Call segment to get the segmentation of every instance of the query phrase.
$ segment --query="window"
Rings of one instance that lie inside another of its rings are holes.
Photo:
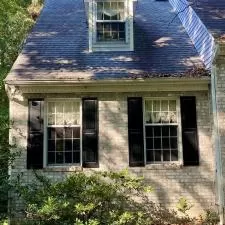
[[[80,163],[81,157],[80,151],[81,149],[81,136],[80,101],[76,100],[64,101],[48,101],[47,106],[47,164],[52,165],[72,163]]]
[[[176,99],[146,99],[144,100],[140,97],[128,97],[128,130],[129,152],[129,166],[145,166],[145,164],[155,164],[177,162],[183,162],[183,166],[194,166],[199,165],[199,153],[198,144],[197,125],[196,104],[196,100],[195,96],[182,96],[179,101]]]
[[[97,13],[96,28],[97,32],[96,33],[97,37],[97,41],[102,41],[106,42],[111,41],[125,41],[125,7],[124,2],[117,1],[111,2],[105,1],[107,2],[97,2]]]
[[[176,104],[177,106],[176,100],[145,100],[145,104],[144,108],[145,110],[144,115],[145,113],[144,119],[145,137],[146,159],[146,163],[156,163],[172,161],[178,161],[178,128],[177,109]]]
[[[29,115],[28,126],[27,164],[28,169],[33,168],[40,169],[46,166],[50,166],[80,165],[84,167],[98,167],[98,100],[95,98],[85,98],[81,99],[29,99],[28,104]]]

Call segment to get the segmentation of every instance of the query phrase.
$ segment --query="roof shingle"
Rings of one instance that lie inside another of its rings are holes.
[[[36,24],[28,38],[21,54],[20,54],[6,80],[44,80],[67,79],[79,80],[80,79],[113,79],[130,78],[133,76],[143,77],[150,74],[154,76],[165,74],[183,74],[185,77],[185,71],[195,68],[204,66],[188,36],[185,32],[178,17],[170,25],[169,23],[174,17],[174,13],[169,2],[149,0],[138,0],[134,21],[134,52],[88,52],[88,29],[83,1],[81,0],[46,0],[44,9]]]

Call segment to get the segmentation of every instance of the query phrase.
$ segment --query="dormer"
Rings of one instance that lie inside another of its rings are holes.
[[[89,36],[89,52],[102,51],[133,51],[133,0],[86,0],[85,3],[88,22]]]

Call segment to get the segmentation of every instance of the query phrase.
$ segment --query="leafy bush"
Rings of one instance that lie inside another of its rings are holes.
[[[190,218],[186,215],[182,216],[178,216],[176,212],[172,210],[168,210],[150,201],[148,195],[153,189],[146,185],[144,179],[139,177],[133,177],[125,170],[120,172],[94,172],[88,175],[83,172],[78,172],[68,177],[64,180],[60,182],[52,182],[48,179],[40,174],[36,174],[36,181],[28,185],[17,183],[17,189],[25,203],[25,208],[24,212],[26,217],[22,224],[56,225],[105,225],[148,225],[155,224],[159,225],[172,224],[194,224],[194,219]]]

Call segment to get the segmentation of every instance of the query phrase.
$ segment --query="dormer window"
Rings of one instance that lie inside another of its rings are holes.
[[[97,2],[97,18],[96,25],[97,31],[96,33],[97,37],[97,41],[125,41],[126,30],[125,29],[125,9],[124,2]]]
[[[88,9],[89,33],[89,52],[96,51],[133,51],[133,0],[98,0],[84,0],[88,2]]]

